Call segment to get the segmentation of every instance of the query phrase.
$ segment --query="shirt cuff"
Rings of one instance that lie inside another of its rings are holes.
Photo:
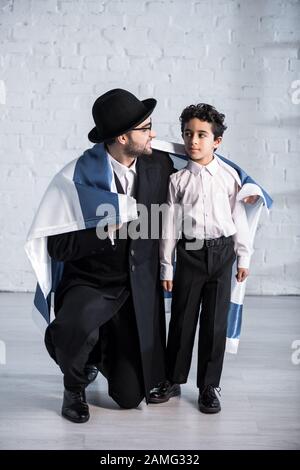
[[[119,210],[119,212],[121,216],[121,221],[122,223],[126,223],[137,219],[138,217],[136,200],[132,197],[126,195],[120,194],[118,194]]]
[[[237,259],[237,266],[238,268],[242,268],[249,269],[250,261],[250,257],[246,256],[238,256]]]
[[[163,280],[173,280],[173,267],[174,266],[170,265],[161,264],[160,273],[160,279]]]

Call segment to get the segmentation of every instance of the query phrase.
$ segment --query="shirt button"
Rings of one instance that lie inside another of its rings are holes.
[[[135,265],[132,265],[131,267],[131,271],[134,272],[135,270]]]
[[[134,256],[135,252],[132,248],[130,252],[131,256]]]

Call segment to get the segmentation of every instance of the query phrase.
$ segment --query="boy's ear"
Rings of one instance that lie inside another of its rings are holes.
[[[214,140],[214,149],[216,150],[218,148],[222,141],[222,137],[221,136],[217,138]]]

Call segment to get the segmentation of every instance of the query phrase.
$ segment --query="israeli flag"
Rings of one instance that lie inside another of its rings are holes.
[[[33,315],[36,323],[44,330],[51,320],[51,293],[55,291],[57,286],[61,279],[64,264],[51,259],[47,250],[47,237],[49,236],[101,226],[125,223],[138,218],[136,200],[129,196],[117,193],[114,180],[112,167],[103,144],[97,144],[93,147],[85,151],[83,155],[67,164],[51,181],[40,204],[28,234],[25,249],[38,281],[34,301]]]

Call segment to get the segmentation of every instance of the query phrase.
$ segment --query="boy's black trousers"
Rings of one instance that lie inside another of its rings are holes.
[[[168,379],[175,383],[186,383],[190,368],[195,335],[201,304],[200,324],[198,350],[197,385],[201,392],[206,385],[219,386],[225,350],[228,312],[230,301],[232,268],[235,258],[234,243],[232,237],[222,237],[213,242],[206,242],[214,245],[195,250],[189,248],[194,244],[184,238],[179,240],[177,247],[177,260],[173,288],[172,304],[167,347],[167,367]]]

